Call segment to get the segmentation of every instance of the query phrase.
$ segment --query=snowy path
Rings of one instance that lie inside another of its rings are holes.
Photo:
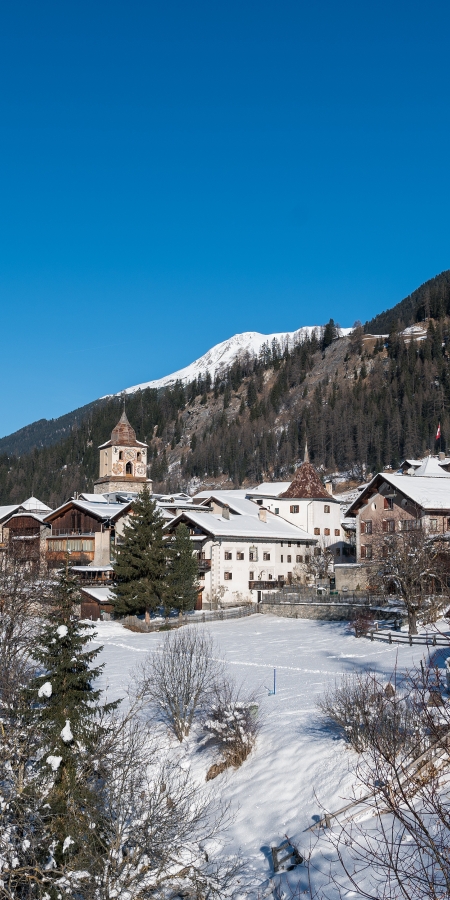
[[[355,638],[349,634],[346,624],[280,618],[257,615],[248,618],[195,626],[207,628],[216,640],[219,657],[229,665],[236,680],[247,684],[257,691],[261,699],[262,727],[256,751],[238,771],[217,779],[217,786],[225,788],[236,818],[230,830],[232,850],[241,848],[250,868],[263,880],[269,873],[266,848],[280,841],[286,833],[302,847],[306,846],[305,830],[320,813],[319,800],[329,809],[340,808],[350,795],[348,764],[352,754],[322,724],[316,710],[315,700],[336,677],[350,672],[370,669],[389,676],[397,662],[400,669],[419,661],[426,652],[426,648],[383,644]],[[105,645],[99,660],[106,663],[102,687],[107,687],[109,700],[122,695],[135,665],[143,660],[144,654],[159,647],[164,636],[159,633],[146,635],[127,632],[119,624],[98,622],[96,641]],[[192,742],[187,747],[194,775],[203,780],[208,763]],[[273,684],[273,667],[277,668],[277,696],[268,696],[268,689]]]

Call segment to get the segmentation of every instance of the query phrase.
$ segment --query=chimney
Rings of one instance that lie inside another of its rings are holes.
[[[222,517],[227,520],[231,519],[230,518],[230,514],[229,505],[225,503],[222,509]]]
[[[259,520],[265,523],[267,522],[267,509],[264,507],[259,507],[258,514]]]
[[[333,485],[332,481],[326,481],[325,483],[325,487],[327,491],[330,495],[332,495],[333,489]]]
[[[440,451],[438,455],[439,460],[441,461],[445,459],[445,453],[441,451]]]

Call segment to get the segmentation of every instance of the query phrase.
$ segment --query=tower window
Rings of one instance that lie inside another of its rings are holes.
[[[131,462],[127,462],[126,467],[126,475],[132,475],[133,473],[133,467]]]
[[[141,453],[139,452],[137,452],[137,461],[140,462],[141,460]]]
[[[123,460],[123,451],[119,451],[119,460]]]

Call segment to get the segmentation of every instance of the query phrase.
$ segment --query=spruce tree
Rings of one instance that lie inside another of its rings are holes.
[[[102,647],[87,648],[92,636],[92,626],[83,623],[76,617],[74,607],[79,599],[77,583],[67,570],[60,575],[52,609],[33,655],[39,667],[39,672],[27,688],[30,705],[30,724],[39,734],[39,782],[42,790],[39,813],[48,839],[42,843],[43,864],[61,870],[73,859],[77,868],[84,868],[101,854],[93,852],[101,829],[101,801],[98,791],[98,761],[94,762],[100,741],[106,726],[101,724],[101,718],[116,707],[118,703],[100,704],[101,691],[93,688],[92,683],[101,673],[103,666],[92,665]]]
[[[176,528],[174,537],[170,544],[169,554],[168,592],[171,605],[180,612],[194,609],[197,601],[198,589],[197,579],[198,563],[193,554],[193,546],[190,538],[189,529],[182,523]]]
[[[146,487],[135,502],[129,524],[125,525],[123,543],[118,547],[114,570],[117,582],[113,591],[115,612],[119,615],[138,614],[144,612],[154,611],[165,603],[167,595],[167,575],[166,552],[163,541],[163,519]]]

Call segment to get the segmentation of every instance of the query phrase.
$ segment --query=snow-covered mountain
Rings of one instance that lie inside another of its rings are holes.
[[[287,345],[291,347],[300,342],[315,329],[319,333],[321,326],[305,326],[295,331],[283,333],[277,333],[266,335],[256,332],[246,332],[238,334],[214,346],[202,356],[189,365],[169,375],[130,387],[118,393],[131,393],[148,388],[160,388],[172,385],[177,381],[187,384],[200,376],[209,372],[212,379],[222,370],[227,369],[233,362],[246,354],[257,355],[265,343],[270,344],[275,338],[283,348]],[[340,329],[342,335],[348,334],[352,329]]]

